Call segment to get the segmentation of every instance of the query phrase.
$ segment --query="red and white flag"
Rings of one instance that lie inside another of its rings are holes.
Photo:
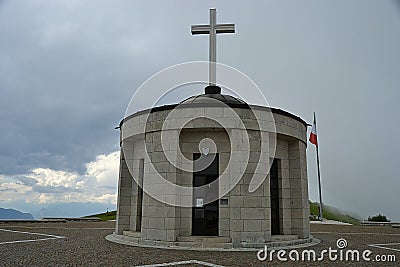
[[[317,138],[317,134],[316,121],[315,112],[314,115],[314,120],[312,125],[312,129],[310,135],[309,141],[313,144],[317,146],[318,146]]]

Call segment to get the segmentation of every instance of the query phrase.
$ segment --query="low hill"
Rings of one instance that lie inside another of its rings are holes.
[[[353,224],[359,224],[359,220],[356,218],[352,216],[339,211],[337,208],[325,205],[324,207],[323,214],[324,218],[326,219],[338,221]],[[83,218],[93,217],[97,217],[102,219],[103,221],[114,220],[116,219],[116,211],[111,211],[103,213],[90,215],[88,216],[84,216]],[[310,214],[316,216],[318,216],[319,208],[319,204],[310,201]]]
[[[347,214],[343,214],[344,212],[338,210],[337,208],[326,205],[324,205],[323,208],[323,217],[326,219],[338,221],[357,225],[358,223],[359,225],[359,220],[356,218],[352,216]],[[319,203],[315,203],[310,201],[310,214],[316,216],[320,215],[319,214]]]
[[[19,219],[24,220],[22,219],[28,220],[32,220],[34,219],[32,215],[29,213],[24,213],[14,209],[10,209],[0,208],[0,220],[15,220]]]
[[[115,220],[116,218],[116,211],[111,211],[107,212],[98,214],[88,215],[90,216],[84,216],[83,218],[97,217],[101,219],[102,221]]]

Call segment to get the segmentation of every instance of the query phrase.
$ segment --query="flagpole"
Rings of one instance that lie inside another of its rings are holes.
[[[322,196],[321,187],[320,170],[319,156],[318,141],[316,145],[317,163],[318,178],[319,192],[319,200],[320,204],[319,215],[320,221],[323,221],[323,211]],[[314,122],[316,128],[316,116],[314,111]]]

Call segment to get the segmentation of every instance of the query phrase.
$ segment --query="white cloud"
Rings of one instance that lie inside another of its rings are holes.
[[[119,164],[119,151],[103,155],[97,155],[96,160],[86,164],[86,171],[84,175],[80,175],[76,172],[48,169],[50,168],[37,168],[26,174],[13,177],[0,176],[0,201],[8,202],[22,200],[28,203],[36,203],[43,204],[63,202],[90,202],[115,204],[117,197],[116,193],[117,189]]]
[[[42,193],[41,195],[40,193],[38,200],[39,198],[39,203],[43,204],[45,203],[49,203],[53,201],[54,199],[54,197],[50,196],[52,195]]]
[[[27,177],[36,179],[37,180],[39,185],[48,186],[58,186],[71,187],[76,188],[77,183],[78,175],[77,173],[62,171],[58,171],[46,168],[37,168],[33,170],[31,174],[27,175]]]
[[[118,179],[117,180],[119,168],[119,152],[117,151],[106,155],[101,155],[97,156],[95,161],[86,164],[87,175],[90,177],[95,177],[99,185],[106,186],[110,186],[117,187]]]
[[[96,197],[94,202],[109,203],[116,204],[117,197],[117,193],[111,194],[108,193],[97,197]]]

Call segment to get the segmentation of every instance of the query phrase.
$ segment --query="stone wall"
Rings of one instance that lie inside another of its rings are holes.
[[[248,130],[240,129],[237,121],[223,108],[196,107],[177,110],[173,116],[169,116],[169,111],[165,110],[149,114],[144,113],[132,117],[123,124],[124,130],[121,140],[122,146],[118,195],[117,225],[116,232],[120,234],[125,230],[136,231],[138,185],[132,177],[137,177],[140,158],[144,160],[144,176],[143,183],[145,190],[151,187],[156,199],[144,193],[141,232],[142,237],[153,240],[176,241],[177,236],[191,236],[192,207],[179,207],[162,203],[163,200],[173,200],[177,204],[184,200],[193,199],[189,192],[166,193],[158,179],[158,173],[172,183],[184,186],[192,186],[193,173],[177,170],[174,166],[191,168],[176,152],[179,148],[187,159],[192,159],[193,153],[199,153],[199,142],[205,138],[213,139],[217,145],[215,153],[219,153],[220,162],[220,193],[236,184],[232,190],[222,197],[228,200],[228,205],[219,206],[219,236],[231,237],[235,247],[240,247],[242,243],[257,243],[271,241],[270,209],[269,167],[274,157],[278,159],[279,198],[280,204],[280,232],[285,235],[297,235],[301,238],[307,238],[309,234],[309,214],[306,154],[306,126],[299,121],[281,114],[266,115],[266,110],[255,110],[253,116],[249,110],[234,109]],[[249,192],[249,185],[254,173],[258,174],[258,179],[267,178],[254,192]],[[224,126],[205,117],[190,121],[192,117],[203,116],[211,115],[218,117]],[[237,183],[231,179],[241,172],[245,172],[242,179]],[[244,156],[248,146],[250,147],[248,158]],[[261,157],[262,161],[261,168],[256,167]],[[161,141],[162,137],[168,146],[162,146]],[[166,150],[172,158],[165,155]],[[179,130],[185,124],[185,130]],[[160,135],[163,126],[163,136]],[[260,154],[262,146],[264,153]],[[227,170],[229,160],[231,164]]]

